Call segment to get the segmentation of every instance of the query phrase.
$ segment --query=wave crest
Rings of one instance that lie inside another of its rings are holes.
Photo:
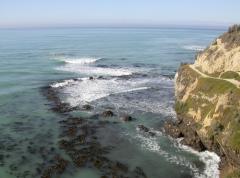
[[[84,65],[94,63],[103,58],[86,57],[82,57],[80,58],[63,58],[59,60],[63,61],[68,64],[75,64]]]

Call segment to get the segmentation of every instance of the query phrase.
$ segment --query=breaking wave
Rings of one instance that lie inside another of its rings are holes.
[[[197,156],[201,162],[202,161],[205,165],[205,167],[203,172],[196,167],[192,162],[188,160],[183,156],[182,157],[180,152],[176,155],[171,153],[167,150],[164,150],[161,146],[161,142],[158,138],[162,137],[162,133],[160,131],[156,131],[153,129],[149,129],[156,134],[157,137],[152,137],[142,134],[137,128],[137,135],[133,137],[139,141],[142,148],[156,153],[160,155],[165,158],[168,162],[179,165],[187,167],[192,170],[193,174],[195,178],[218,178],[220,174],[219,169],[220,157],[214,153],[209,151],[200,152],[196,151],[191,148],[180,143],[180,139],[172,141],[175,142],[175,147],[179,148],[180,150],[188,152]]]
[[[64,59],[65,64],[66,63],[73,64],[79,64],[84,65],[94,63],[97,61],[103,59],[101,58],[96,58],[88,57],[85,57],[81,58],[68,58]]]

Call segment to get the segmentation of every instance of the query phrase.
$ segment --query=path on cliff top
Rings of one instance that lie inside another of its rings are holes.
[[[194,65],[190,65],[188,66],[203,77],[206,78],[210,78],[219,80],[223,80],[231,83],[236,86],[236,87],[240,89],[240,82],[234,79],[225,79],[218,77],[213,77],[206,74],[202,72],[197,69],[196,68]]]

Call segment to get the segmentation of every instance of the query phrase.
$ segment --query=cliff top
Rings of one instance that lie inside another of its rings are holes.
[[[228,49],[240,46],[240,25],[232,25],[234,26],[229,27],[228,31],[221,36],[220,35],[220,39],[221,39],[224,44],[225,42],[225,48]]]
[[[203,51],[197,55],[197,58],[194,64],[196,68],[197,68],[202,72],[208,74],[215,75],[213,76],[218,76],[225,72],[229,71],[240,72],[240,25],[232,25],[228,30],[228,31],[223,34],[219,37],[207,48]]]

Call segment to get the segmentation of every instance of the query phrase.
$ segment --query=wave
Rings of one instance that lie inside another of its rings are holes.
[[[197,51],[203,51],[206,47],[205,46],[195,45],[185,45],[187,46],[183,46],[183,49]]]
[[[218,178],[220,174],[219,168],[220,158],[216,153],[208,151],[200,152],[199,152],[195,150],[190,147],[187,146],[180,143],[181,139],[178,139],[178,144],[179,148],[180,148],[188,152],[190,152],[198,156],[201,161],[205,163],[205,168],[203,174],[198,178]]]
[[[200,176],[200,172],[198,168],[184,157],[185,156],[171,154],[171,153],[161,147],[160,143],[157,137],[153,137],[145,136],[141,134],[138,133],[135,137],[140,143],[141,147],[150,151],[158,154],[164,158],[170,163],[182,166],[189,168],[193,172],[194,176],[194,177],[199,178]],[[157,136],[162,135],[161,132],[157,131]],[[151,131],[153,131],[152,128]]]
[[[165,77],[160,76],[152,78],[153,77],[147,77],[131,75],[126,77],[109,77],[95,78],[90,81],[88,77],[84,78],[79,78],[73,81],[69,80],[57,83],[52,84],[51,86],[59,89],[59,93],[65,96],[64,98],[64,102],[68,103],[72,106],[80,106],[85,104],[89,104],[93,105],[97,109],[101,109],[105,107],[110,105],[118,111],[118,108],[122,108],[122,111],[129,113],[135,112],[136,111],[154,113],[161,113],[161,115],[167,116],[168,115],[175,116],[175,113],[173,109],[174,99],[170,96],[173,96],[173,82],[170,80],[166,80]]]
[[[121,76],[132,75],[134,71],[134,70],[123,68],[106,68],[98,67],[83,65],[80,66],[76,65],[64,65],[66,66],[62,66],[55,68],[58,70],[69,72],[78,73],[88,75],[100,75],[117,76]]]
[[[102,59],[102,58],[86,57],[77,58],[71,57],[60,57],[56,59],[64,62],[68,64],[73,64],[84,65],[93,63],[97,62],[97,61]]]
[[[65,80],[61,82],[57,82],[50,85],[52,88],[58,88],[66,86],[76,81],[73,80],[71,79],[69,80]]]
[[[193,172],[195,178],[218,178],[220,174],[219,169],[220,158],[216,153],[207,151],[201,152],[196,151],[189,147],[180,143],[181,139],[177,139],[177,141],[174,139],[169,139],[172,140],[176,148],[180,148],[180,150],[188,152],[197,156],[201,162],[202,161],[205,165],[205,168],[203,172],[200,170],[193,164],[178,152],[177,156],[173,154],[162,148],[161,147],[160,142],[158,138],[164,138],[162,132],[155,130],[152,128],[150,128],[150,131],[156,133],[156,137],[151,137],[141,134],[139,130],[135,129],[138,131],[137,135],[133,137],[139,141],[142,148],[149,150],[158,154],[162,156],[168,161],[174,164],[185,166],[191,169]]]
[[[98,79],[90,80],[87,78],[81,78],[81,80],[74,82],[70,80],[54,84],[52,87],[61,87],[65,86],[64,91],[64,93],[69,93],[69,95],[67,99],[70,104],[74,106],[84,104],[112,95],[129,92],[144,90],[148,89],[150,87],[142,87],[138,85],[140,84],[129,82],[124,82],[121,80],[116,79],[118,78],[106,79]]]

